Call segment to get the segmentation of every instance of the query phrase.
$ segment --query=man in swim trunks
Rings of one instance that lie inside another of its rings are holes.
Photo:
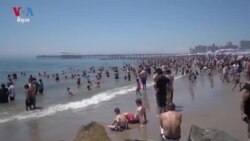
[[[162,69],[157,69],[157,73],[158,75],[156,81],[155,87],[156,93],[156,97],[159,110],[159,114],[165,111],[166,106],[167,94],[167,88],[169,87],[170,81],[167,77],[163,75]]]
[[[142,104],[142,103],[141,99],[137,98],[139,99],[136,99],[137,110],[135,114],[131,113],[124,113],[125,116],[129,123],[133,124],[134,123],[140,123],[141,127],[145,126],[143,125],[146,124],[147,120],[146,116],[146,112],[145,108]]]
[[[241,110],[241,114],[242,120],[246,122],[248,125],[248,140],[250,140],[250,119],[249,121],[250,115],[250,84],[248,83],[246,83],[242,88],[241,94],[242,98],[240,106]]]
[[[81,80],[80,75],[77,75],[77,84],[78,86],[81,85]]]
[[[26,111],[33,110],[33,108],[31,106],[32,96],[32,92],[29,88],[29,85],[27,84],[25,85],[24,86],[26,99],[25,102]]]
[[[119,108],[115,108],[114,111],[116,115],[114,120],[111,125],[108,125],[108,126],[111,130],[120,131],[128,129],[128,122],[125,116],[125,115],[120,113],[120,109]]]
[[[168,103],[167,107],[168,111],[160,115],[160,126],[162,139],[165,141],[179,141],[181,137],[181,130],[182,114],[178,112],[175,111],[175,104],[173,103]]]
[[[166,70],[166,75],[165,75],[170,81],[168,89],[168,94],[169,92],[168,96],[169,98],[167,99],[171,102],[173,102],[173,95],[174,89],[173,85],[174,81],[174,76],[171,75],[171,70],[169,69]]]
[[[143,69],[140,73],[140,75],[139,75],[141,79],[142,87],[143,85],[143,90],[146,90],[146,86],[147,76],[147,72]]]
[[[13,82],[9,82],[8,84],[8,88],[10,101],[14,101],[15,99],[15,88],[13,84]]]
[[[29,83],[29,91],[30,89],[32,96],[31,94],[31,99],[30,103],[33,108],[31,109],[36,109],[36,89],[37,91],[36,83],[36,79],[34,78],[33,77],[31,83]]]

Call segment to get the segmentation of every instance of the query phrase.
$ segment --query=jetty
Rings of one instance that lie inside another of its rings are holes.
[[[37,58],[40,59],[73,59],[96,59],[105,60],[122,59],[143,59],[159,57],[179,56],[188,55],[188,53],[187,53],[161,53],[157,54],[102,54],[84,55],[69,54],[55,55],[38,55]]]

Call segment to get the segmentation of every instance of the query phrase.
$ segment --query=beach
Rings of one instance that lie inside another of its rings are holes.
[[[231,84],[223,84],[217,74],[210,82],[207,74],[201,74],[197,81],[194,85],[188,83],[185,83],[185,77],[175,81],[175,86],[174,101],[176,105],[178,110],[183,114],[183,118],[181,136],[182,136],[181,141],[187,141],[189,135],[190,129],[192,124],[197,125],[203,128],[213,128],[226,131],[231,135],[241,140],[247,140],[247,125],[241,120],[240,113],[239,102],[240,104],[240,97],[239,92],[232,92]],[[112,139],[116,141],[123,140],[127,138],[138,138],[159,141],[160,137],[159,120],[155,118],[156,112],[156,103],[154,97],[154,92],[152,88],[147,92],[147,99],[149,99],[150,109],[148,115],[149,122],[144,128],[140,128],[138,125],[131,130],[125,131],[127,132],[117,133],[109,132]],[[132,101],[128,106],[133,104]],[[126,107],[124,105],[120,107]]]
[[[185,141],[189,140],[191,126],[202,132],[192,132],[200,141],[203,137],[213,141],[228,140],[223,131],[241,141],[250,140],[250,13],[250,0],[229,0],[225,1],[211,0],[204,1],[198,0],[185,0],[181,1],[169,0],[148,1],[142,0],[62,0],[58,1],[2,0],[0,4],[1,21],[0,50],[0,141],[79,141],[75,139],[79,129],[92,125],[101,128],[94,128],[95,134],[89,134],[89,130],[85,130],[92,141],[98,130],[102,129],[101,134],[108,135],[112,141],[123,141],[127,139],[146,141],[177,140]],[[85,136],[77,136],[86,140]],[[104,126],[106,133],[102,131]]]
[[[214,128],[228,132],[231,135],[241,140],[246,140],[247,136],[247,125],[241,121],[239,104],[240,98],[238,91],[232,92],[232,84],[224,84],[223,85],[217,73],[211,78],[210,79],[206,73],[199,75],[196,82],[194,84],[190,83],[185,76],[181,77],[182,76],[177,77],[174,84],[175,89],[174,96],[174,102],[177,106],[177,110],[183,114],[182,131],[181,130],[182,141],[186,141],[188,137],[191,125],[194,124],[204,128]],[[2,123],[0,127],[0,140],[4,140],[13,141],[17,140],[34,141],[57,141],[62,140],[69,141],[73,139],[81,125],[85,125],[92,121],[96,121],[105,126],[111,123],[114,117],[113,109],[118,106],[121,110],[121,112],[133,112],[137,109],[134,101],[136,98],[134,85],[120,89],[114,91],[119,94],[97,104],[93,104],[89,106],[81,108],[70,108],[66,110],[56,112],[55,114],[33,118],[14,120]],[[155,117],[157,113],[156,110],[156,105],[155,92],[152,86],[152,81],[149,77],[149,85],[151,85],[143,95],[142,99],[147,111],[148,124],[142,128],[138,125],[131,125],[129,130],[121,132],[114,132],[107,130],[107,132],[113,141],[120,141],[129,138],[138,138],[158,141],[160,139],[159,124],[159,119]],[[34,112],[43,112],[42,110]],[[127,91],[124,92],[125,88]]]

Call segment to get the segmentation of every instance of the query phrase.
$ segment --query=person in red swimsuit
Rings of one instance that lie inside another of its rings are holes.
[[[127,112],[129,113],[124,113],[124,114],[126,118],[130,124],[139,123],[140,123],[141,127],[145,126],[143,125],[146,124],[147,120],[146,115],[146,111],[143,105],[142,106],[142,102],[141,99],[137,98],[139,99],[135,99],[137,100],[135,101],[137,106],[137,109],[135,114],[131,113]]]

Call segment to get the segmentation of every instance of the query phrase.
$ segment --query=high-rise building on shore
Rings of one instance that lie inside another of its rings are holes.
[[[240,49],[250,49],[250,41],[246,41],[242,40],[244,41],[240,41]]]
[[[235,45],[231,42],[227,42],[226,44],[222,46],[218,46],[214,44],[208,46],[204,45],[200,45],[193,47],[195,48],[190,48],[189,52],[190,54],[205,53],[210,52],[214,52],[220,49],[236,49],[240,48],[236,45]],[[246,43],[244,41],[243,45],[248,46],[249,46],[249,50],[250,48],[250,42]]]

